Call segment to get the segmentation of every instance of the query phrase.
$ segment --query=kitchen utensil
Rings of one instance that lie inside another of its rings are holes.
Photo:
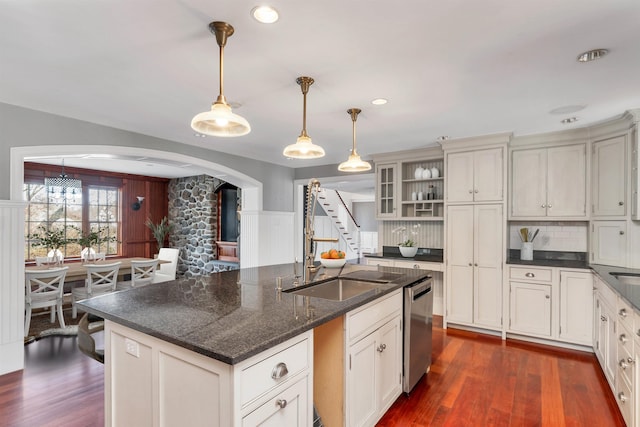
[[[521,228],[520,231],[521,237],[524,243],[525,242],[529,242],[528,228]]]
[[[539,232],[539,229],[536,229],[535,234],[534,232],[532,239],[531,237],[531,241],[532,243],[538,234]]]

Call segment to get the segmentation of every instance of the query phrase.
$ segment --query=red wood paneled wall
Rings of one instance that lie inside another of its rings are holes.
[[[87,184],[117,186],[121,188],[121,250],[121,255],[125,257],[152,257],[157,251],[157,244],[150,230],[145,224],[148,217],[154,222],[159,222],[163,217],[168,215],[168,187],[169,179],[117,173],[76,168],[65,167],[65,173],[71,177],[80,179]],[[61,166],[25,162],[24,167],[25,182],[43,182],[44,178],[58,176],[61,172]],[[130,206],[137,201],[137,195],[145,198],[140,209],[136,211]]]

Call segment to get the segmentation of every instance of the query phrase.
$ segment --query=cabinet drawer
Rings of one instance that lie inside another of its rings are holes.
[[[618,322],[622,325],[629,331],[634,331],[634,312],[632,308],[625,302],[621,298],[617,298],[617,307],[616,311],[617,317]],[[628,333],[628,338],[633,342],[633,337],[632,333]]]
[[[374,301],[347,314],[347,321],[348,341],[352,343],[359,338],[365,336],[383,324],[385,320],[397,313],[401,313],[403,301],[402,298],[402,288],[392,294],[379,300]]]
[[[553,277],[552,273],[552,269],[548,268],[522,267],[510,267],[510,279],[530,281],[551,282]]]
[[[635,372],[635,360],[632,355],[633,354],[632,347],[633,339],[629,340],[628,333],[626,332],[622,332],[618,334],[617,361],[618,373],[625,377],[626,381],[632,384]],[[620,341],[620,336],[627,333],[626,337],[627,341]]]
[[[308,368],[308,363],[310,350],[307,338],[268,357],[242,369],[240,375],[240,392],[241,406],[268,391]],[[287,374],[282,374],[278,377],[276,373],[281,364],[286,365]],[[271,376],[276,375],[276,379]]]

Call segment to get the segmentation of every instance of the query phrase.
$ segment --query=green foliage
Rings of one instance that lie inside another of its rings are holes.
[[[416,244],[417,243],[410,239],[408,239],[403,242],[399,243],[398,242],[398,246],[407,247],[412,247],[416,245]]]
[[[48,228],[44,225],[38,225],[36,233],[27,235],[27,238],[32,241],[32,247],[43,247],[54,250],[58,249],[73,241],[66,238],[66,227],[56,229],[52,228]]]
[[[105,227],[101,227],[103,228],[94,229],[88,232],[82,232],[80,237],[75,241],[82,247],[98,247],[101,243],[112,242],[116,242],[116,236],[105,237],[104,233],[108,229]]]
[[[154,223],[149,217],[145,223],[146,226],[151,229],[153,235],[157,242],[158,250],[161,249],[164,245],[165,240],[168,234],[172,232],[174,228],[174,225],[169,223],[167,218],[165,215],[159,223]]]

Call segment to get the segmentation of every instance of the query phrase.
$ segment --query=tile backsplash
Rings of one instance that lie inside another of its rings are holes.
[[[536,229],[541,229],[533,243],[533,250],[557,251],[578,252],[588,252],[588,222],[546,223],[522,222],[511,222],[509,225],[509,248],[520,250],[522,241],[519,236],[519,229],[526,227],[533,234]]]

